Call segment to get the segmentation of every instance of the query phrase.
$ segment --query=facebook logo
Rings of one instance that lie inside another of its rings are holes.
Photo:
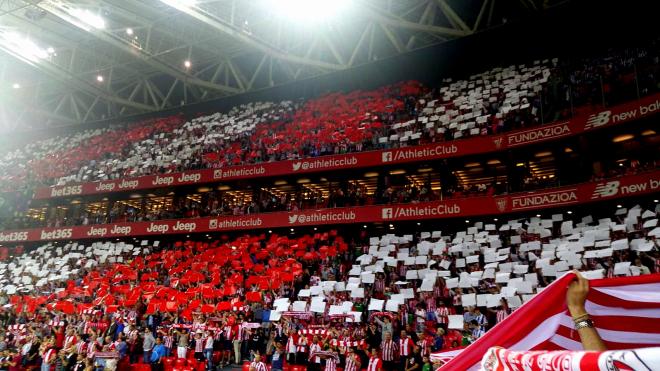
[[[391,208],[383,208],[382,211],[382,219],[391,219],[393,216],[393,209]]]
[[[391,162],[392,160],[392,152],[383,152],[382,155],[382,162]]]

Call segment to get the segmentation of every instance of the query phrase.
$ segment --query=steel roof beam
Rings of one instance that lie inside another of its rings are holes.
[[[240,92],[238,89],[205,81],[189,75],[159,60],[145,50],[141,48],[129,45],[122,39],[107,31],[101,30],[92,30],[90,33],[96,37],[134,56],[153,67],[162,72],[190,84],[197,85],[204,88],[221,91],[234,94]],[[50,3],[41,3],[37,6],[44,10],[71,24],[80,27],[80,21]]]

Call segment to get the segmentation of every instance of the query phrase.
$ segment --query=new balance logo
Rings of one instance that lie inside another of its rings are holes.
[[[596,199],[600,198],[609,197],[617,194],[619,189],[620,181],[611,181],[606,183],[601,183],[597,185],[592,195],[591,199]]]
[[[393,209],[391,208],[383,208],[382,211],[382,219],[391,219],[393,216]]]
[[[300,169],[302,162],[296,162],[292,164],[293,170],[294,171],[298,171]]]
[[[215,169],[213,175],[214,179],[221,179],[223,175],[223,173],[222,169]]]
[[[392,152],[383,152],[382,155],[382,162],[391,162],[392,160]]]
[[[298,215],[291,215],[287,217],[289,218],[288,219],[290,224],[294,224],[298,218]]]
[[[597,114],[593,114],[588,118],[585,126],[585,130],[587,130],[605,125],[609,123],[611,114],[611,111],[604,111]]]

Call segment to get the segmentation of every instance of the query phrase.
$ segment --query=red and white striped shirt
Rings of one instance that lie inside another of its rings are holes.
[[[383,361],[394,361],[395,356],[395,352],[396,352],[398,347],[397,346],[395,342],[391,340],[387,341],[384,340],[381,344],[381,348]]]
[[[42,358],[44,363],[49,363],[53,360],[57,353],[55,349],[54,348],[50,348],[43,354]]]
[[[435,312],[436,314],[436,320],[438,324],[448,324],[448,317],[450,314],[450,312],[448,308],[444,306],[439,306],[441,307],[436,308]]]
[[[374,283],[374,291],[377,292],[381,293],[384,292],[385,288],[385,280],[381,278],[377,279],[376,279]]]
[[[310,346],[310,353],[309,351],[310,356],[316,352],[318,352],[322,350],[319,344],[315,343],[312,343]],[[320,357],[316,356],[310,358],[310,362],[318,363],[322,362],[321,361]]]
[[[173,336],[168,335],[164,335],[163,338],[164,345],[165,347],[170,349],[172,348],[174,339]]]
[[[235,336],[235,334],[233,331],[232,326],[225,326],[224,329],[224,335],[226,340],[233,340]],[[241,328],[240,327],[239,332],[243,329]]]
[[[76,344],[76,350],[77,354],[82,354],[86,353],[87,345],[87,343],[83,341],[82,341]]]
[[[267,369],[266,365],[262,362],[253,362],[250,364],[250,368],[254,368],[255,371],[267,371]]]
[[[347,357],[346,358],[346,359],[344,371],[358,371],[357,364],[357,363],[355,360],[355,355],[351,355]]]
[[[297,349],[295,339],[293,335],[290,335],[288,339],[287,338],[286,349],[286,353],[296,353],[297,351]]]
[[[432,347],[431,340],[427,338],[422,339],[418,340],[417,344],[421,349],[421,354],[422,356],[426,356],[430,355],[431,345]]]
[[[202,339],[200,337],[199,339],[195,339],[195,353],[202,353],[204,348],[204,343]]]
[[[334,357],[328,357],[326,360],[325,371],[337,371],[337,359]]]
[[[496,319],[497,323],[499,323],[509,316],[509,312],[503,309],[501,309],[496,312]]]
[[[368,365],[366,369],[368,371],[377,371],[382,370],[382,362],[380,358],[372,356],[369,361]]]
[[[406,356],[406,357],[410,355],[412,350],[412,340],[408,337],[399,340],[399,355],[402,356]]]
[[[94,357],[94,353],[96,352],[96,341],[90,341],[90,342],[87,347],[87,358],[91,359],[92,358]]]
[[[73,345],[77,344],[76,343],[76,339],[75,336],[67,336],[63,345],[63,349],[67,349]]]
[[[425,299],[426,306],[426,310],[428,312],[426,313],[435,311],[436,307],[436,299],[433,297],[429,297]]]

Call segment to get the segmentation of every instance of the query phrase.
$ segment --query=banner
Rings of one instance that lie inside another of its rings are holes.
[[[515,351],[556,350],[583,350],[580,339],[566,305],[566,292],[568,285],[576,276],[572,273],[567,273],[540,292],[505,319],[492,328],[476,341],[456,354],[453,358],[443,365],[442,370],[479,370],[479,364],[483,357],[496,346]],[[608,350],[642,348],[660,345],[660,333],[655,326],[649,325],[657,321],[657,310],[660,306],[657,300],[657,293],[660,288],[660,274],[646,274],[648,275],[593,280],[589,282],[590,289],[585,304],[603,342]],[[527,356],[513,357],[508,360],[494,359],[492,353],[484,360],[491,365],[503,366],[502,361],[509,362],[509,367],[485,368],[495,370],[512,370],[516,369],[537,370],[530,362],[535,360],[528,351]],[[542,370],[573,370],[570,359],[546,354],[554,363],[538,368]],[[517,362],[522,358],[528,367],[515,368],[522,365]],[[598,370],[592,366],[587,370]],[[431,359],[438,359],[431,353]],[[545,362],[550,359],[539,359]]]
[[[660,191],[660,170],[636,175],[564,187],[499,196],[469,197],[411,204],[381,205],[269,213],[234,216],[208,217],[203,218],[108,224],[6,231],[0,232],[0,243],[58,240],[85,239],[150,236],[275,228],[377,222],[386,222],[479,216],[541,209],[562,206],[575,205],[604,200],[643,195]]]
[[[383,150],[259,164],[236,166],[219,169],[208,169],[168,174],[58,186],[39,188],[35,191],[34,199],[40,199],[141,190],[161,187],[193,185],[215,182],[309,173],[390,165],[479,154],[504,150],[577,135],[594,129],[617,125],[656,113],[660,108],[660,93],[637,101],[621,105],[587,116],[576,117],[566,121],[515,131],[500,135],[474,137],[467,139],[414,146],[388,150]]]

